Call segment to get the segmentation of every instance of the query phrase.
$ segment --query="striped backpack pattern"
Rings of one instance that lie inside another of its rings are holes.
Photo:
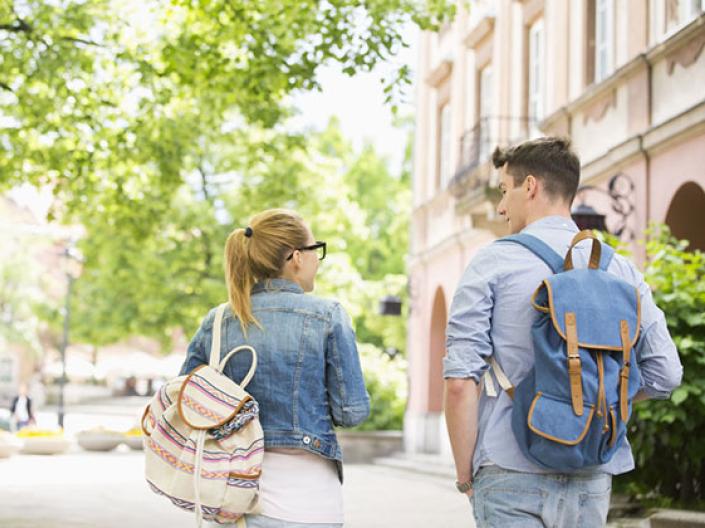
[[[263,431],[260,424],[258,403],[244,390],[256,371],[257,359],[255,350],[248,346],[236,347],[220,360],[221,329],[224,310],[228,306],[224,304],[216,309],[209,365],[199,366],[187,375],[174,378],[160,388],[144,411],[142,426],[145,437],[146,480],[153,491],[168,498],[179,508],[195,511],[198,527],[204,519],[220,523],[236,523],[246,513],[258,513],[259,481],[264,451]],[[224,366],[233,355],[245,349],[252,354],[252,366],[241,383],[237,384],[222,373]]]

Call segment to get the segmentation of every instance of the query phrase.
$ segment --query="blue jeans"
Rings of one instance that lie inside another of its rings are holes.
[[[510,527],[539,528],[549,527],[594,528],[605,525],[609,506],[611,490],[611,475],[603,473],[594,473],[578,475],[562,474],[537,474],[523,473],[502,469],[496,466],[488,466],[480,469],[475,477],[472,501],[477,528],[506,528]]]

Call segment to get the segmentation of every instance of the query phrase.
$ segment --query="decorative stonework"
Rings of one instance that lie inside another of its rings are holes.
[[[688,43],[670,54],[666,57],[667,65],[667,69],[669,76],[673,74],[676,63],[682,67],[687,68],[697,61],[699,57],[705,48],[705,32],[698,37],[692,40]]]
[[[485,16],[475,25],[467,35],[464,40],[467,47],[473,49],[477,48],[483,41],[493,33],[495,22],[494,16]]]
[[[597,99],[589,106],[585,110],[583,116],[583,124],[587,124],[590,119],[597,123],[605,116],[610,107],[616,107],[617,101],[615,89],[611,90],[602,97]]]
[[[426,78],[426,81],[430,86],[437,87],[449,76],[452,70],[453,64],[450,60],[443,60],[439,65],[430,72]]]

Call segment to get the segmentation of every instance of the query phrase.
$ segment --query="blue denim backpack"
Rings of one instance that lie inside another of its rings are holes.
[[[625,438],[632,400],[638,390],[640,377],[632,352],[639,335],[640,321],[640,298],[638,289],[606,271],[614,254],[611,248],[603,244],[589,231],[582,231],[575,236],[564,260],[539,238],[523,234],[503,238],[498,242],[511,242],[521,244],[542,259],[555,273],[542,282],[532,297],[531,304],[540,314],[532,329],[535,366],[517,387],[504,387],[506,380],[494,359],[492,365],[498,379],[513,400],[512,427],[521,450],[529,460],[544,468],[566,472],[603,464],[609,461]],[[593,239],[588,268],[574,270],[571,253],[575,245],[586,239]]]

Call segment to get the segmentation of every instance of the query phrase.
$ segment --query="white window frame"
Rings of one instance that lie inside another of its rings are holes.
[[[543,19],[541,18],[529,27],[529,33],[528,78],[528,116],[530,120],[531,129],[536,128],[537,122],[543,118],[544,114],[545,58],[545,36]]]
[[[490,140],[493,135],[491,119],[494,104],[493,89],[493,69],[490,63],[479,72],[479,116],[478,123],[480,127],[479,134],[479,162],[485,161],[489,157],[490,145]]]
[[[680,31],[683,27],[687,25],[700,15],[705,9],[705,0],[678,0],[677,15],[678,19],[675,24],[670,25],[667,16],[665,4],[666,0],[662,0],[663,3],[664,17],[662,38],[665,39]]]
[[[451,157],[451,113],[450,102],[446,102],[441,107],[439,114],[439,174],[440,188],[445,190],[451,179],[452,173],[450,155]]]
[[[595,0],[595,82],[599,82],[610,76],[614,70],[614,16],[615,12],[613,0]]]
[[[682,26],[687,24],[696,18],[703,10],[705,6],[705,0],[679,0],[679,24]]]

